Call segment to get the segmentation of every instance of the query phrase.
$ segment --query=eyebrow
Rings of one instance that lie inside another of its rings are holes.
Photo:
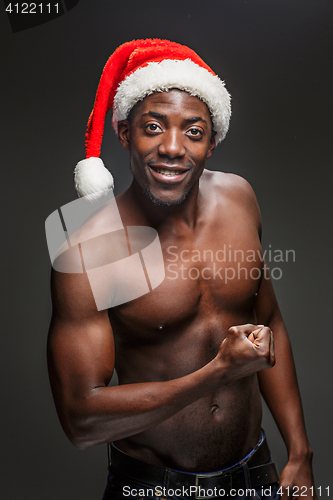
[[[150,110],[150,111],[142,115],[143,116],[149,115],[155,118],[162,119],[167,119],[167,116],[157,112]]]
[[[151,110],[148,112],[141,116],[151,115],[149,116],[151,116],[158,119],[165,119],[169,118],[167,116],[157,112]],[[195,123],[199,121],[201,121],[208,124],[208,123],[203,117],[199,116],[195,116],[183,120],[188,123]]]
[[[201,121],[208,124],[208,123],[205,119],[200,116],[197,116],[193,117],[183,120],[189,123],[194,123],[200,121]]]

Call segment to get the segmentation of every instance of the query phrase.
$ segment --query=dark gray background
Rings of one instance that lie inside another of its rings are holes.
[[[283,277],[274,284],[294,349],[309,438],[315,453],[314,466],[317,486],[331,486],[332,402],[331,259],[332,237],[331,221],[332,74],[332,33],[333,3],[329,0],[245,0],[144,2],[129,0],[122,2],[81,0],[73,10],[58,19],[35,28],[13,34],[4,11],[0,15],[2,144],[1,159],[4,242],[1,281],[4,286],[2,324],[1,468],[0,493],[2,499],[97,500],[101,498],[107,470],[105,445],[81,452],[71,445],[60,428],[48,385],[45,352],[47,332],[51,311],[49,292],[50,265],[44,235],[44,219],[60,206],[76,198],[72,184],[72,171],[77,161],[84,158],[84,133],[100,75],[107,58],[119,44],[134,38],[163,37],[187,44],[199,53],[226,82],[233,99],[233,114],[230,131],[208,164],[208,168],[237,173],[247,178],[256,191],[263,215],[263,247],[296,251],[296,261],[282,264]],[[120,148],[110,126],[110,115],[105,131],[102,157],[115,176],[117,194],[130,183],[127,155]],[[284,446],[271,418],[265,414],[265,426],[280,471],[285,460]]]

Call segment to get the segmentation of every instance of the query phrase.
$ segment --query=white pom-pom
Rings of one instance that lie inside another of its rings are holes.
[[[74,170],[74,178],[75,188],[79,197],[85,197],[91,201],[95,200],[106,194],[111,189],[113,189],[114,185],[113,177],[108,169],[106,169],[101,159],[96,157],[92,157],[78,162]]]

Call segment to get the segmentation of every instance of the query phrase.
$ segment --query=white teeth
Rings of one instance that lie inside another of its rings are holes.
[[[169,176],[179,175],[183,173],[181,170],[172,170],[174,171],[167,170],[160,168],[155,168],[155,171],[159,173],[164,175]]]

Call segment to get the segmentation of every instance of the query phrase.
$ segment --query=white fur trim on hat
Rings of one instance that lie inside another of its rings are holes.
[[[206,103],[211,114],[213,124],[213,128],[216,133],[215,140],[216,144],[223,140],[228,130],[231,113],[230,96],[226,89],[223,81],[218,77],[189,59],[183,60],[176,60],[166,59],[160,62],[150,62],[148,65],[138,69],[127,77],[119,86],[114,99],[113,108],[113,126],[116,131],[118,130],[118,122],[127,118],[128,114],[135,104],[149,95],[157,91],[161,92],[174,88],[188,92],[190,94],[199,98]]]
[[[113,177],[108,169],[106,169],[101,159],[96,157],[91,157],[78,162],[74,170],[74,181],[76,190],[79,197],[85,197],[90,201],[96,200],[107,193],[111,189],[113,189],[114,185]]]

